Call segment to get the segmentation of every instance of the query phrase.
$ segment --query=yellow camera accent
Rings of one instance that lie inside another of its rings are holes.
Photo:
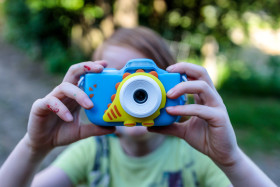
[[[117,83],[116,85],[117,93],[113,95],[112,94],[111,101],[112,99],[112,104],[108,105],[108,109],[105,112],[103,116],[103,120],[107,122],[124,122],[124,126],[128,126],[131,127],[136,125],[136,123],[142,123],[143,126],[145,126],[149,127],[154,125],[154,119],[160,115],[160,109],[164,108],[166,101],[166,92],[164,87],[160,80],[158,78],[158,73],[154,71],[149,72],[151,73],[146,73],[142,70],[141,69],[136,71],[136,73],[130,74],[131,73],[126,73],[123,75],[123,79],[121,83]],[[147,117],[141,118],[137,118],[130,115],[124,110],[120,102],[120,91],[125,82],[129,80],[131,78],[140,75],[146,76],[153,79],[158,85],[161,91],[162,99],[160,105],[156,111],[151,115]]]

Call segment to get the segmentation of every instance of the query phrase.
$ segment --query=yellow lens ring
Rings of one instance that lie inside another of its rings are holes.
[[[117,92],[115,98],[113,102],[103,116],[103,120],[107,122],[122,122],[130,124],[133,122],[135,123],[136,122],[144,124],[142,125],[148,124],[152,124],[154,119],[160,114],[160,109],[161,109],[165,106],[166,102],[166,92],[164,87],[160,80],[154,75],[149,73],[141,72],[137,72],[132,74],[126,75],[126,76],[123,80],[117,87]],[[161,98],[162,98],[159,106],[153,114],[149,116],[142,118],[138,118],[128,114],[123,108],[120,101],[120,93],[123,86],[129,80],[136,76],[146,76],[146,77],[155,81],[159,88],[161,93]],[[116,114],[116,109],[120,115],[119,116],[115,115],[113,118],[112,112],[115,111]]]
[[[128,114],[137,118],[142,118],[150,116],[160,107],[162,96],[161,90],[158,84],[151,78],[147,76],[139,75],[131,77],[122,85],[122,86],[119,93],[119,97],[122,107]]]

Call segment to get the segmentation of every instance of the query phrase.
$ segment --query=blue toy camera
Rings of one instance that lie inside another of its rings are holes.
[[[180,119],[180,117],[170,115],[166,112],[165,107],[170,106],[183,105],[186,100],[184,95],[176,99],[170,99],[166,97],[166,92],[179,83],[183,81],[184,77],[178,73],[170,73],[157,67],[153,61],[149,59],[133,59],[128,62],[120,71],[112,68],[106,68],[100,73],[89,73],[82,75],[79,85],[91,99],[94,104],[93,108],[89,110],[85,110],[88,118],[94,124],[102,126],[133,126],[137,125],[150,126],[164,126],[169,125]]]

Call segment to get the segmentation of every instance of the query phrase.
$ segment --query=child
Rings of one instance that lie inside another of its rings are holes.
[[[45,97],[36,101],[33,105],[30,114],[27,132],[8,158],[1,168],[0,173],[1,186],[25,186],[32,182],[32,186],[72,186],[81,183],[85,183],[89,186],[229,186],[276,186],[240,149],[237,144],[235,135],[222,99],[216,90],[206,70],[199,66],[188,63],[176,63],[164,42],[157,34],[146,28],[140,27],[132,29],[120,29],[101,46],[95,51],[94,58],[95,62],[83,62],[70,67],[61,84]],[[167,97],[172,99],[184,94],[194,94],[196,104],[171,107],[165,108],[170,115],[191,116],[191,118],[165,127],[153,127],[147,128],[142,126],[132,127],[101,127],[90,124],[84,125],[80,124],[79,116],[80,106],[89,109],[95,106],[88,97],[77,85],[80,75],[86,72],[101,72],[104,67],[121,69],[129,59],[148,58],[154,60],[160,68],[165,69],[170,72],[185,73],[190,80],[179,84],[167,92]],[[68,144],[76,142],[60,155],[52,165],[35,175],[36,169],[47,154],[55,147]],[[114,136],[99,136],[116,132]]]

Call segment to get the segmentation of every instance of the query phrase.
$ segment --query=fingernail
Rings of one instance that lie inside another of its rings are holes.
[[[92,101],[88,98],[87,97],[84,99],[84,103],[87,108],[93,107],[93,105]]]
[[[174,92],[174,91],[175,90],[171,89],[167,92],[167,96],[172,96]]]
[[[94,68],[95,68],[95,70],[99,72],[100,71],[103,69],[103,66],[98,64],[96,64]]]
[[[73,119],[73,117],[68,111],[65,115],[66,120],[68,121],[72,121]]]
[[[173,65],[169,66],[166,70],[168,71],[172,71],[175,67],[175,65]]]
[[[174,107],[170,106],[171,107],[166,107],[166,110],[170,112],[174,110]]]

